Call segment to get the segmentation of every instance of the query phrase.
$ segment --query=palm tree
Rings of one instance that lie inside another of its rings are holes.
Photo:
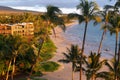
[[[98,54],[91,52],[91,53],[87,59],[84,58],[85,66],[82,68],[86,75],[87,79],[88,80],[96,80],[96,78],[101,78],[105,77],[101,75],[103,75],[103,72],[98,71],[102,68],[103,64],[107,61],[105,60],[100,60],[100,56],[102,55]]]
[[[109,22],[109,26],[108,24],[109,28],[111,34],[115,33],[116,37],[116,39],[115,44],[116,42],[115,47],[115,62],[117,62],[117,55],[118,51],[117,53],[118,49],[118,39],[120,28],[120,16],[117,14],[113,16],[114,15],[110,13]],[[119,60],[119,57],[118,58]],[[117,66],[116,65],[116,67],[117,67]]]
[[[13,76],[15,72],[16,59],[18,55],[19,54],[20,54],[26,50],[26,48],[27,50],[29,46],[27,42],[23,40],[20,36],[14,36],[10,35],[6,37],[6,41],[5,41],[7,45],[7,46],[12,54],[12,60],[11,58],[13,65],[12,64],[13,68],[12,66],[12,72],[11,76],[12,80],[13,80]]]
[[[101,19],[103,20],[101,20],[103,32],[101,38],[98,50],[97,52],[98,54],[102,52],[100,52],[102,47],[102,42],[104,38],[107,31],[108,25],[107,27],[108,21],[108,9],[105,9],[104,7],[104,11],[101,11],[97,12],[97,15],[103,18]],[[96,20],[94,23],[94,25],[98,25],[96,24],[100,23]]]
[[[118,1],[112,6],[113,5],[108,5],[104,6],[108,9],[109,9],[109,14],[110,16],[108,20],[110,21],[108,21],[111,25],[112,26],[114,27],[109,29],[112,34],[113,32],[116,34],[116,38],[115,51],[115,58],[114,58],[116,63],[118,60],[120,63],[120,44],[119,46],[119,50],[118,47],[118,38],[119,34],[120,22],[119,8],[120,6],[120,0],[116,0]],[[115,75],[115,80],[116,78],[116,73]],[[117,58],[117,53],[118,53],[118,57]],[[111,17],[112,17],[112,18],[111,19]],[[117,68],[117,65],[116,66]],[[118,52],[117,52],[117,51],[118,51]]]
[[[67,53],[63,53],[63,54],[65,57],[65,59],[58,60],[61,62],[66,63],[72,63],[72,80],[74,80],[74,73],[76,64],[78,60],[79,56],[81,53],[81,51],[78,47],[78,45],[71,45],[71,46],[70,50],[68,47],[67,49]]]
[[[5,41],[6,41],[6,36],[0,35],[0,48],[1,60],[6,62],[3,63],[8,62],[8,64],[4,66],[9,66],[5,68],[8,69],[6,71],[6,79],[4,80],[8,80],[9,72],[11,67],[12,59],[12,54],[8,46]]]
[[[48,28],[52,29],[55,36],[56,38],[56,35],[54,27],[58,26],[57,25],[61,27],[63,31],[64,30],[65,30],[64,20],[58,16],[63,12],[59,9],[59,8],[55,6],[50,5],[48,6],[47,7],[47,12],[43,15],[41,15],[41,17],[45,22],[47,30],[48,32]]]
[[[114,61],[114,60],[109,61],[111,62],[106,62],[105,66],[106,65],[108,67],[109,71],[105,73],[106,77],[106,80],[118,80],[120,79],[115,79],[115,78],[114,74],[115,75],[118,77],[120,77],[120,73],[119,75],[120,71],[119,67],[120,69],[119,63]],[[117,73],[116,70],[116,64],[117,66]]]
[[[36,46],[34,45],[38,44],[38,52],[35,60],[32,66],[31,65],[31,70],[29,75],[28,78],[31,76],[35,66],[37,63],[40,57],[40,54],[42,49],[45,42],[45,41],[49,39],[49,36],[47,32],[48,32],[48,29],[47,29],[45,27],[41,28],[37,33],[35,33],[36,38],[35,39],[36,43],[35,41],[33,45],[35,50],[36,50]]]
[[[72,13],[67,16],[70,18],[77,17],[79,21],[79,23],[84,22],[85,22],[85,27],[83,39],[82,44],[82,51],[81,49],[82,56],[84,52],[84,48],[86,37],[86,35],[88,23],[89,21],[95,18],[94,15],[95,17],[95,13],[98,9],[99,11],[97,4],[95,2],[91,2],[90,0],[90,2],[87,0],[80,0],[80,4],[78,6],[77,4],[77,9],[80,9],[81,11],[80,10],[81,14]],[[82,80],[82,62],[80,62],[80,80]],[[80,59],[80,61],[81,61],[81,60]]]

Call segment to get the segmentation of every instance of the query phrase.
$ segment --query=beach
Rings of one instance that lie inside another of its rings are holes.
[[[75,25],[79,23],[75,22],[74,23],[68,24],[67,23],[67,30],[65,30],[69,32],[67,32],[64,33],[59,27],[57,27],[55,28],[57,37],[55,38],[56,37],[52,34],[53,35],[50,35],[51,40],[53,41],[57,48],[56,53],[55,51],[55,56],[50,60],[58,63],[60,62],[57,61],[64,58],[64,55],[61,53],[66,52],[66,48],[68,48],[72,45],[70,44],[78,44],[79,46],[80,47],[82,43],[81,42],[83,41],[73,37],[77,37],[75,35],[71,35],[71,32],[70,33],[69,30],[68,29],[76,28],[75,27]],[[69,62],[69,64],[65,64],[61,63],[59,64],[61,65],[59,69],[57,71],[53,72],[49,72],[44,74],[43,77],[44,78],[48,79],[49,80],[71,80],[72,78],[71,79],[72,73],[72,66]],[[86,50],[85,53],[86,51],[85,55],[88,55],[90,51],[91,50],[93,49],[94,50],[98,49],[96,47],[98,47],[98,45],[96,42],[97,46],[93,45],[95,44],[89,43],[88,43],[89,41],[87,42],[86,40],[86,43],[87,45],[85,46],[89,47],[84,49]],[[79,72],[75,72],[75,75],[74,80],[79,80]],[[110,54],[103,54],[102,58],[101,59],[107,58],[108,59],[111,57],[107,56]],[[105,66],[104,65],[100,71],[108,71],[107,67]],[[82,80],[86,80],[86,78],[84,74],[82,76]],[[88,44],[90,44],[91,44],[95,47],[91,47],[92,46]],[[70,32],[71,31],[73,30],[70,30]],[[101,78],[100,80],[102,80]]]
[[[57,49],[55,55],[50,61],[53,61],[59,63],[58,60],[65,58],[63,57],[65,56],[61,53],[66,52],[66,48],[69,48],[71,46],[72,42],[69,41],[65,38],[64,33],[59,27],[57,27],[55,28],[57,37],[55,38],[53,34],[51,35],[50,36],[55,45],[56,45]],[[49,80],[71,80],[72,72],[71,74],[72,70],[72,65],[69,63],[70,64],[66,64],[60,63],[61,66],[60,67],[57,71],[53,72],[49,72],[44,74],[43,77],[44,78],[48,79]],[[77,71],[75,74],[75,80],[78,80],[79,78],[79,74]],[[68,27],[74,24],[76,24],[76,21],[75,23],[67,24]],[[85,80],[85,76],[84,75],[83,80]]]

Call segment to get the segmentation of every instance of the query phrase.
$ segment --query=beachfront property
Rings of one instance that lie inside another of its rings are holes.
[[[0,34],[5,34],[3,35],[11,34],[11,26],[10,26],[7,24],[0,24]]]
[[[16,24],[11,24],[13,25],[7,24],[1,24],[0,27],[0,34],[4,34],[5,35],[9,34],[14,35],[19,35],[31,38],[32,37],[34,36],[34,27],[33,23],[18,23]]]

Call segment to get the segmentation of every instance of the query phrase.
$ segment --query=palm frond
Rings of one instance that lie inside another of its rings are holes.
[[[111,63],[107,62],[105,64],[109,69],[110,71],[114,71],[114,63],[110,64]]]
[[[117,1],[115,5],[115,7],[120,7],[120,1]]]
[[[60,59],[62,60],[58,60],[59,62],[68,63],[71,61],[64,59]]]
[[[102,78],[106,80],[113,80],[114,79],[113,75],[112,75],[108,72],[102,71],[104,72],[100,72],[96,74],[96,78]]]
[[[57,14],[55,13],[60,14],[63,12],[57,7],[52,5],[48,5],[47,8],[47,15],[52,15],[50,16]]]
[[[70,59],[70,55],[66,53],[61,53],[67,58],[65,59]]]
[[[110,5],[106,5],[105,4],[104,9],[108,10],[109,9],[114,9],[114,6]]]
[[[78,19],[80,24],[81,23],[84,21],[85,21],[85,20],[84,16],[80,15],[79,15]]]

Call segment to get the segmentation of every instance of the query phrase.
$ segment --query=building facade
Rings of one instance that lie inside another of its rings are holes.
[[[15,35],[19,35],[27,37],[33,37],[34,35],[34,27],[33,23],[20,23],[11,25],[5,24],[1,24],[0,27],[0,34],[6,34],[4,35],[10,34]]]
[[[5,34],[3,35],[11,34],[11,26],[10,26],[6,24],[0,24],[0,34]]]

